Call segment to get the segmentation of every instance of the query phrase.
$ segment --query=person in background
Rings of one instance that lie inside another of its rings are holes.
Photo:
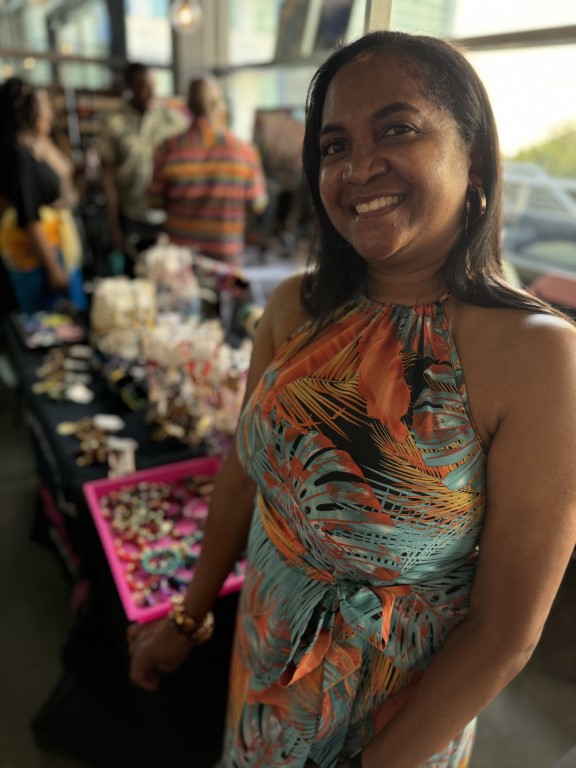
[[[188,118],[184,113],[156,104],[154,79],[148,67],[139,63],[132,63],[127,66],[124,77],[126,89],[121,105],[103,116],[97,143],[97,149],[100,157],[102,185],[107,202],[107,215],[112,247],[126,255],[128,264],[133,265],[137,253],[153,245],[156,241],[162,217],[150,209],[147,198],[147,189],[152,173],[154,151],[158,145],[168,137],[182,131],[188,124]]]
[[[53,137],[54,115],[49,93],[44,89],[37,89],[38,105],[38,118],[36,132],[36,143],[37,151],[42,158],[58,175],[60,182],[60,196],[56,204],[61,214],[60,218],[63,229],[63,248],[67,249],[70,255],[85,266],[89,250],[82,220],[78,212],[78,208],[80,201],[80,195],[76,182],[76,172],[74,164],[70,156],[58,146]]]
[[[185,132],[162,143],[156,150],[152,182],[149,187],[149,199],[152,206],[165,211],[167,217],[162,227],[172,242],[196,249],[206,256],[231,263],[238,263],[245,246],[244,241],[248,215],[262,213],[267,205],[266,183],[258,152],[253,146],[237,138],[225,126],[225,104],[219,84],[215,78],[205,77],[192,80],[189,86],[188,105],[194,121]]]
[[[60,194],[59,201],[61,205],[71,210],[75,210],[79,203],[79,193],[75,180],[75,171],[74,164],[71,159],[55,142],[52,137],[54,118],[54,114],[49,93],[44,89],[37,89],[38,115],[35,145],[45,161],[50,165],[60,178]]]
[[[41,118],[38,94],[30,83],[14,76],[0,85],[0,252],[9,275],[18,308],[27,313],[51,309],[64,300],[77,309],[86,309],[87,303],[83,285],[81,248],[76,231],[65,208],[61,207],[62,193],[60,177],[51,165]]]
[[[496,126],[486,91],[470,63],[458,50],[440,39],[386,31],[371,33],[334,52],[314,75],[308,96],[302,163],[319,229],[310,272],[284,281],[269,300],[258,328],[236,443],[219,474],[193,579],[162,622],[128,627],[132,681],[154,691],[161,673],[174,670],[212,630],[211,606],[234,563],[247,545],[247,571],[238,609],[222,766],[304,768],[464,768],[470,764],[476,717],[525,665],[539,639],[576,541],[576,327],[541,300],[506,283],[502,266],[501,222],[503,181]]]

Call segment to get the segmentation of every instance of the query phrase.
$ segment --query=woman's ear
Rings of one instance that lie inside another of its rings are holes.
[[[475,148],[472,148],[470,156],[469,179],[470,182],[474,187],[483,185],[484,167],[483,156],[480,150]]]

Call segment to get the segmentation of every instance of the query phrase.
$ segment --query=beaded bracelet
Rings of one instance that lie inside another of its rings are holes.
[[[214,625],[214,617],[211,611],[207,613],[200,623],[185,613],[184,604],[184,595],[178,595],[171,598],[172,607],[168,615],[170,620],[178,632],[194,647],[201,645],[208,641],[212,636]]]

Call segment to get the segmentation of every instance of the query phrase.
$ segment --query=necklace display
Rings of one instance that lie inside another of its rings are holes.
[[[204,524],[214,484],[214,475],[198,475],[179,479],[174,483],[154,482],[142,482],[111,491],[99,500],[100,511],[112,537],[115,553],[134,605],[140,608],[151,607],[169,601],[171,597],[183,591],[190,580],[200,549],[204,533]],[[244,573],[244,564],[241,560],[234,568],[237,575]]]

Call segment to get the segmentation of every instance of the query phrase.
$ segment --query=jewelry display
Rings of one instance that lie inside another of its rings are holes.
[[[42,394],[54,401],[71,402],[82,404],[87,404],[93,400],[94,394],[90,387],[92,376],[90,369],[90,362],[83,345],[74,345],[69,348],[59,347],[52,349],[44,356],[42,364],[35,371],[38,380],[32,386],[32,391],[36,394]]]
[[[140,608],[158,606],[184,591],[191,577],[200,549],[204,534],[203,527],[214,486],[214,475],[200,475],[179,478],[173,482],[140,482],[110,491],[99,499],[99,510],[113,542],[115,555],[121,566],[123,577],[134,605]],[[244,563],[242,559],[235,565],[234,574],[240,577],[244,572]]]
[[[226,451],[235,428],[243,399],[252,344],[250,337],[236,348],[227,343],[221,319],[211,320],[202,319],[191,304],[203,299],[203,290],[209,285],[231,297],[247,288],[238,269],[196,257],[189,250],[163,244],[145,252],[141,268],[148,277],[139,279],[144,291],[143,298],[133,294],[133,282],[120,277],[99,281],[92,307],[91,320],[94,341],[103,357],[100,372],[110,386],[133,411],[146,408],[145,420],[152,427],[150,437],[155,443],[174,439],[212,455]],[[205,286],[201,288],[194,271],[201,273]],[[156,312],[160,305],[176,311]],[[124,308],[120,316],[118,307]]]
[[[93,417],[86,417],[76,422],[68,421],[60,422],[55,429],[59,435],[74,437],[79,443],[78,453],[76,459],[77,465],[83,467],[90,466],[94,464],[106,464],[109,459],[109,452],[108,441],[111,435],[125,427],[124,421],[114,414],[97,414]],[[134,442],[133,451],[135,451],[137,444]]]
[[[169,242],[165,235],[161,235],[154,246],[142,253],[137,268],[137,272],[156,286],[157,296],[157,307],[159,313],[175,313],[184,318],[192,315],[199,316],[201,311],[201,290],[193,268],[193,252],[188,248],[178,246]]]
[[[170,318],[165,318],[143,338],[143,352],[147,361],[145,366],[148,396],[147,422],[155,426],[151,436],[152,440],[161,441],[170,437],[178,439],[193,447],[203,445],[207,453],[219,454],[226,450],[236,425],[244,395],[252,341],[247,339],[237,350],[225,343],[222,325],[217,321],[199,322],[195,317],[175,324]]]
[[[108,477],[119,477],[136,472],[135,454],[139,444],[132,438],[111,436],[106,439],[107,458],[109,467]]]
[[[22,313],[15,315],[15,321],[16,327],[26,347],[30,349],[38,349],[64,345],[85,340],[86,336],[86,328],[75,318],[61,313],[40,311],[31,315]]]

